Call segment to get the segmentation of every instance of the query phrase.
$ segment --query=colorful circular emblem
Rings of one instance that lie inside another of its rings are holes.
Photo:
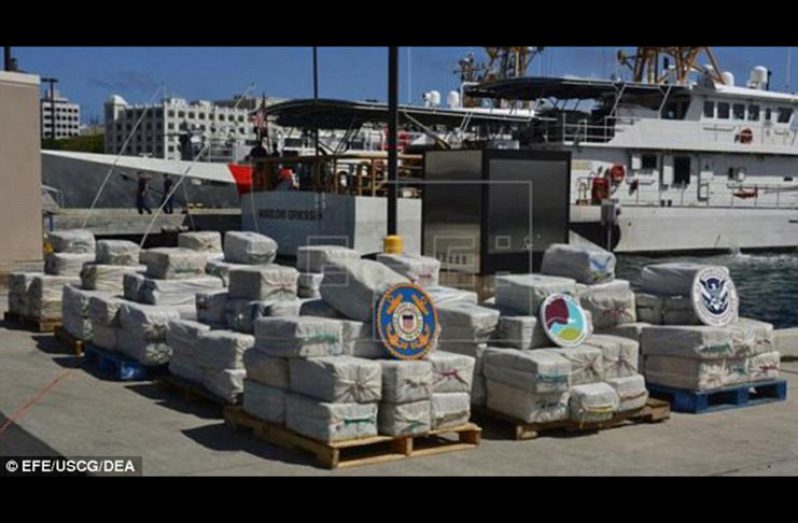
[[[383,295],[378,303],[376,314],[376,322],[381,340],[389,352],[398,359],[407,360],[421,359],[432,349],[437,338],[439,330],[437,313],[430,297],[422,288],[414,284],[404,283],[390,287]]]
[[[542,304],[540,310],[540,319],[544,331],[550,340],[558,346],[563,347],[575,347],[582,343],[590,334],[591,326],[584,311],[575,298],[562,294],[552,294]]]
[[[725,268],[719,267],[705,267],[696,274],[693,281],[691,298],[694,311],[699,319],[706,325],[717,326],[724,326],[735,320],[738,315],[739,298],[734,284]]]

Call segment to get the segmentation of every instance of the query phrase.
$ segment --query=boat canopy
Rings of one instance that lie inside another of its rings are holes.
[[[562,100],[572,100],[599,99],[607,97],[614,97],[622,93],[624,97],[655,95],[661,96],[667,92],[674,94],[687,91],[686,87],[670,84],[649,84],[625,82],[615,82],[608,80],[577,78],[522,77],[481,84],[466,86],[464,95],[475,98],[482,98],[516,100],[533,100],[551,98]]]

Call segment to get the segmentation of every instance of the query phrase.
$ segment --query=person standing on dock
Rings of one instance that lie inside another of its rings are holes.
[[[145,210],[149,214],[153,214],[147,203],[147,191],[148,181],[143,173],[139,172],[138,177],[136,199],[136,203],[139,214],[143,214]]]
[[[164,174],[163,197],[164,212],[167,214],[173,214],[173,195],[170,193],[172,189],[173,183],[168,174]]]

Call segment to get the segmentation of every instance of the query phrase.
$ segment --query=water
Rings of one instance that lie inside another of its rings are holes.
[[[648,264],[675,261],[686,261],[727,266],[739,293],[741,316],[757,319],[774,324],[777,328],[798,327],[798,254],[737,254],[710,256],[651,257],[631,255],[618,255],[618,263],[615,276],[637,284],[641,268]]]

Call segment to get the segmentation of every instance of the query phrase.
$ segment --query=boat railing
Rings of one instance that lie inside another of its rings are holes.
[[[582,118],[576,121],[569,121],[567,113],[563,113],[557,118],[537,118],[543,133],[549,141],[560,140],[564,142],[574,142],[607,143],[615,137],[616,133],[624,132],[626,128],[635,125],[639,118],[622,116],[605,116],[598,123],[587,118]]]

